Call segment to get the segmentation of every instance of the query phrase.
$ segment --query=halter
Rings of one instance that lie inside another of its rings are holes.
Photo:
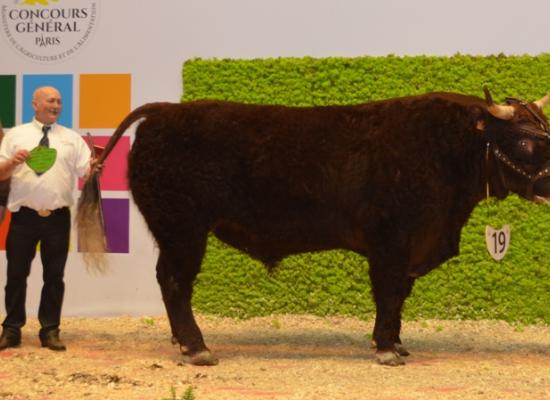
[[[531,104],[525,102],[519,99],[510,97],[505,99],[508,104],[514,103],[518,104],[527,110],[538,122],[541,129],[535,129],[527,127],[523,128],[520,128],[520,131],[526,134],[536,136],[545,139],[550,139],[550,127],[547,121],[543,118],[532,108]]]
[[[489,159],[490,147],[494,146],[493,153],[496,159],[526,179],[528,182],[526,198],[533,201],[534,193],[534,186],[539,179],[550,176],[550,167],[547,167],[534,174],[529,173],[512,161],[505,153],[501,151],[497,145],[488,141],[486,149],[486,170],[489,171]],[[518,99],[512,98],[507,98],[506,103],[515,103],[525,108],[537,121],[541,129],[537,129],[529,127],[519,127],[519,132],[542,139],[550,141],[550,127],[547,121],[540,116],[535,110],[533,110],[530,104]],[[489,174],[487,171],[486,196],[489,197]],[[497,170],[499,166],[497,163]]]

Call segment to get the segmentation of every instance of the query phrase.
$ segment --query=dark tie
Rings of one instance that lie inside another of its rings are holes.
[[[43,125],[42,129],[43,135],[39,143],[39,146],[49,147],[49,144],[48,133],[51,128],[51,126],[49,126]]]

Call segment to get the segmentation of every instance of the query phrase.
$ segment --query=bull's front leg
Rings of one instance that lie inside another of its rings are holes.
[[[408,298],[412,291],[413,286],[416,279],[415,277],[407,276],[403,289],[401,293],[402,297],[401,302],[401,306],[399,314],[396,320],[398,335],[395,341],[394,347],[396,352],[401,356],[409,356],[410,354],[406,347],[402,343],[400,336],[401,330],[401,313],[404,302]]]
[[[373,335],[373,340],[376,345],[376,358],[379,363],[383,365],[396,366],[405,364],[403,357],[410,354],[402,344],[400,337],[401,323],[401,312],[404,301],[411,291],[414,279],[406,277],[399,273],[392,273],[391,269],[371,263],[370,272],[373,294],[376,305],[376,317]]]

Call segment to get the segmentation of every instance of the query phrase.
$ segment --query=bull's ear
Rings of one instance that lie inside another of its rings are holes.
[[[486,123],[484,119],[478,119],[476,123],[476,130],[482,132],[484,132],[486,128]]]
[[[491,95],[487,86],[484,86],[483,88],[487,105],[487,108],[490,114],[496,118],[506,120],[510,120],[514,117],[515,109],[512,105],[499,105],[494,103]]]
[[[471,120],[474,126],[476,131],[480,132],[484,132],[486,130],[487,122],[487,117],[488,115],[486,110],[481,107],[476,105],[470,108],[469,112],[471,116]]]

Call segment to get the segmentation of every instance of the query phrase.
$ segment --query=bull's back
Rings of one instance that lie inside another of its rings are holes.
[[[248,238],[275,237],[301,241],[314,230],[321,235],[333,235],[336,223],[345,224],[343,216],[338,214],[345,200],[340,197],[340,188],[345,185],[348,197],[357,183],[342,185],[341,179],[351,179],[340,172],[346,161],[341,154],[347,149],[345,119],[327,109],[302,109],[272,106],[254,106],[231,103],[198,102],[167,107],[162,112],[150,116],[139,125],[129,160],[129,180],[134,199],[153,231],[156,224],[161,231],[168,224],[197,224],[208,229],[219,228],[220,234],[238,231]],[[337,141],[334,136],[335,130],[342,134]]]

